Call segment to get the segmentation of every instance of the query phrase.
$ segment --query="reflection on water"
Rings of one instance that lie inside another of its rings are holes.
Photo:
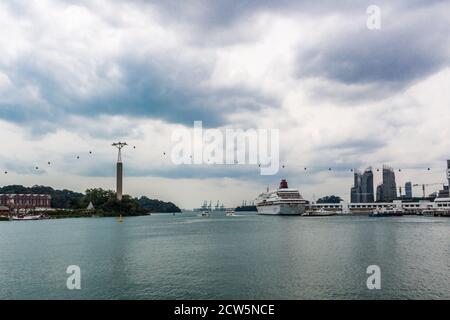
[[[450,219],[427,217],[370,218],[364,217],[286,217],[243,214],[230,217],[220,216],[200,217],[195,214],[172,215],[157,214],[147,217],[125,218],[124,223],[117,223],[115,218],[54,220],[27,222],[0,222],[0,299],[32,298],[83,299],[95,298],[102,299],[383,299],[387,298],[408,299],[449,299]],[[381,267],[382,290],[368,290],[366,286],[366,268],[373,263]],[[70,265],[79,265],[82,273],[81,290],[70,291],[66,287],[66,268]]]

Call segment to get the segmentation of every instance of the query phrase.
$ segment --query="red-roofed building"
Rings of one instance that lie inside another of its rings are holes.
[[[39,209],[47,209],[51,208],[51,196],[46,194],[0,194],[0,206],[4,206],[9,208],[15,211],[22,210],[20,211],[26,210],[24,211]]]

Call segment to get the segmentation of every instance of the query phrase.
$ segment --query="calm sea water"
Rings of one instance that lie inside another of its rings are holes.
[[[261,216],[250,214],[231,217],[219,216],[203,218],[193,214],[176,215],[157,214],[146,217],[125,218],[123,224],[112,218],[69,219],[27,222],[0,222],[0,299],[289,299],[450,299],[450,218],[419,217],[376,218],[362,217],[295,217]],[[366,267],[376,264],[381,268],[381,290],[368,290],[366,286]],[[70,265],[78,265],[81,269],[81,290],[68,290],[66,268]]]

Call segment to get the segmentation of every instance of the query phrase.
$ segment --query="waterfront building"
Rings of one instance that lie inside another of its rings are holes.
[[[383,193],[384,199],[382,199],[386,202],[390,202],[396,199],[397,197],[397,189],[396,185],[395,174],[393,169],[387,166],[383,166]]]
[[[402,200],[395,200],[391,202],[363,203],[350,203],[342,201],[341,203],[310,203],[306,205],[306,210],[321,210],[319,209],[330,210],[340,212],[343,214],[368,214],[374,210],[389,209],[402,210],[406,214],[420,214],[427,210],[435,211],[442,210],[447,210],[446,216],[450,210],[450,198],[440,198],[432,199],[412,198],[414,199]]]
[[[354,178],[354,184],[352,188],[351,189],[351,203],[357,203],[362,201],[360,201],[361,191],[361,184],[362,176],[360,172],[356,170],[355,169]]]
[[[51,209],[51,196],[46,194],[0,194],[0,206],[5,206],[12,210],[26,210],[24,211],[39,209]]]
[[[406,182],[405,185],[405,198],[410,199],[413,197],[412,192],[412,183],[410,182]]]
[[[377,187],[376,196],[376,202],[391,202],[397,198],[397,190],[394,170],[389,167],[384,165],[383,167],[382,180],[382,184]]]
[[[381,184],[377,186],[376,193],[376,202],[382,202],[384,197],[383,194],[383,185]]]
[[[450,187],[450,160],[447,160],[447,177],[449,185]]]
[[[351,190],[351,203],[358,203],[359,201],[359,193],[360,195],[358,188],[356,187],[352,187]]]
[[[351,203],[358,203],[363,202],[367,203],[374,202],[374,194],[373,179],[373,175],[372,168],[369,167],[362,173],[358,171],[355,171],[354,176],[354,185],[351,189]]]
[[[446,186],[444,185],[442,190],[440,190],[438,194],[438,198],[446,198],[450,197],[449,187],[448,185]]]
[[[447,160],[447,166],[446,173],[448,181],[448,185],[446,186],[444,185],[442,190],[439,191],[438,196],[440,198],[446,198],[450,197],[450,193],[449,189],[450,183],[450,160]]]
[[[367,168],[369,169],[366,169],[362,176],[361,185],[361,202],[367,203],[371,203],[374,202],[374,188],[373,175],[372,168]]]

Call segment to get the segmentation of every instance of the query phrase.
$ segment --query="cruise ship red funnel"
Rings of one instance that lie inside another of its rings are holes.
[[[288,188],[288,184],[286,180],[287,179],[282,179],[279,186],[279,189],[286,189]]]

